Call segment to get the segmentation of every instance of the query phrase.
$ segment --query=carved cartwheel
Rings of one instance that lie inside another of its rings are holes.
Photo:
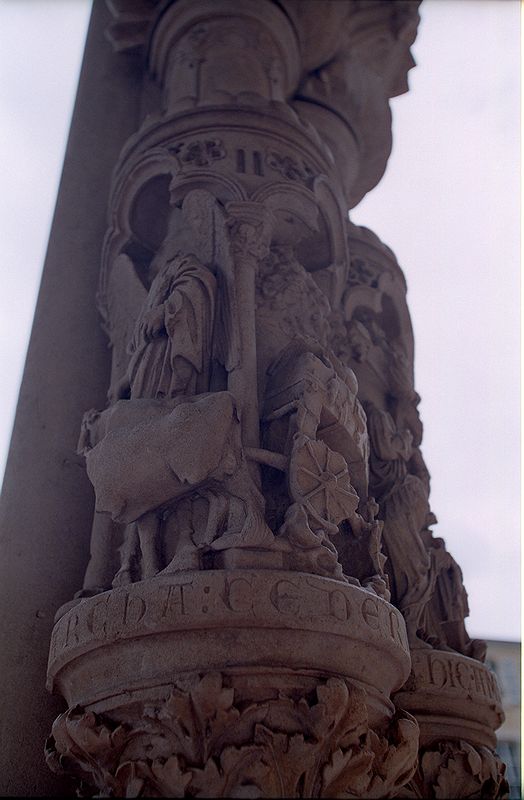
[[[336,526],[343,520],[349,518],[354,514],[359,502],[358,496],[351,484],[347,463],[342,455],[330,449],[324,442],[301,435],[297,435],[294,442],[289,471],[289,491],[295,502],[304,505],[316,528],[320,525],[336,531]]]

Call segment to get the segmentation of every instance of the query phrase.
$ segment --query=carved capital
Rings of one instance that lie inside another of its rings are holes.
[[[421,748],[418,767],[412,779],[397,796],[411,799],[427,797],[442,798],[464,798],[481,797],[490,800],[502,800],[508,796],[509,787],[505,775],[505,766],[495,752],[485,747],[476,747],[463,740],[444,740],[431,747]]]
[[[261,259],[268,255],[271,238],[273,219],[272,213],[260,203],[252,202],[229,202],[226,207],[228,214],[228,225],[230,232],[232,249],[234,254],[246,258]]]
[[[406,783],[414,772],[418,741],[417,723],[407,714],[398,713],[381,732],[369,727],[364,691],[340,678],[319,679],[309,686],[297,676],[287,691],[269,692],[258,684],[256,675],[249,680],[252,696],[232,686],[229,677],[215,671],[186,677],[175,684],[166,700],[148,702],[143,700],[109,714],[97,714],[76,706],[56,719],[46,750],[47,763],[55,771],[68,773],[108,796],[233,797],[325,797],[346,796],[372,798],[386,797]]]
[[[113,174],[99,298],[112,350],[108,408],[85,414],[79,444],[97,498],[84,588],[58,612],[51,643],[47,688],[63,695],[70,709],[56,720],[46,753],[51,768],[78,776],[87,795],[203,797],[501,797],[504,791],[503,769],[492,751],[502,714],[496,681],[482,664],[468,657],[482,651],[464,632],[467,604],[459,567],[430,531],[429,475],[419,449],[422,433],[413,376],[413,338],[402,273],[393,255],[371,232],[350,225],[347,245],[347,210],[381,179],[391,148],[390,98],[406,90],[420,0],[107,0],[114,22],[108,34],[117,50],[143,50],[143,59],[131,58],[143,121],[122,149]]]
[[[421,745],[418,768],[412,781],[402,792],[401,797],[463,798],[480,797],[494,800],[506,796],[507,786],[504,766],[494,751],[496,743],[494,731],[503,720],[500,694],[495,676],[485,665],[475,660],[456,653],[423,648],[412,652],[412,673],[402,690],[395,695],[395,703],[413,714],[419,724]]]

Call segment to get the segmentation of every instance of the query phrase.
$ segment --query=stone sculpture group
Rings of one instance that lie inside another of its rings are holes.
[[[369,230],[351,224],[347,214],[381,178],[391,149],[390,98],[405,92],[418,20],[418,0],[177,0],[171,3],[112,1],[109,35],[117,52],[142,51],[145,77],[161,88],[161,99],[125,145],[113,173],[97,303],[113,355],[106,407],[85,411],[78,446],[97,499],[83,589],[57,613],[49,657],[48,688],[66,698],[69,709],[56,720],[45,750],[50,768],[77,776],[83,796],[256,797],[504,797],[504,768],[494,751],[494,731],[503,720],[496,679],[483,663],[485,645],[468,637],[463,621],[468,612],[460,568],[430,528],[437,522],[429,504],[429,476],[421,452],[422,431],[413,374],[413,340],[403,274],[392,252]]]

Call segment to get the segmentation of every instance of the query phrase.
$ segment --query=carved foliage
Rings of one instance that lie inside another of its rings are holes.
[[[321,681],[314,692],[298,691],[258,702],[240,701],[220,673],[209,673],[188,683],[176,686],[164,704],[154,706],[141,703],[126,723],[119,724],[76,707],[56,719],[46,750],[47,762],[53,770],[72,773],[107,796],[236,797],[384,797],[410,779],[414,768],[418,743],[418,726],[408,714],[397,715],[382,736],[369,729],[364,692],[338,678]],[[84,785],[84,797],[89,794]]]
[[[431,748],[423,748],[420,753],[419,765],[413,778],[400,794],[401,798],[434,798],[438,800],[449,798],[472,798],[480,797],[492,800],[502,800],[508,795],[509,787],[504,776],[505,766],[496,754],[484,747],[475,747],[465,741],[442,741]]]
[[[273,150],[267,151],[265,161],[268,166],[279,173],[285,178],[289,180],[302,182],[307,185],[311,183],[315,176],[313,171],[304,161],[300,161],[288,155],[283,155]]]
[[[187,142],[183,142],[169,149],[180,158],[180,162],[194,165],[198,167],[207,166],[215,161],[226,158],[226,151],[221,140],[217,138],[202,140],[198,139]]]

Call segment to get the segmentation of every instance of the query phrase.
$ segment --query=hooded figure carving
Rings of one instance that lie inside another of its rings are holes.
[[[214,316],[216,281],[214,276],[193,254],[185,255],[174,251],[175,243],[168,237],[151,265],[154,277],[143,309],[138,318],[130,348],[131,355],[128,371],[132,399],[143,398],[153,399],[174,398],[181,395],[193,395],[208,391],[209,378],[210,346]]]

